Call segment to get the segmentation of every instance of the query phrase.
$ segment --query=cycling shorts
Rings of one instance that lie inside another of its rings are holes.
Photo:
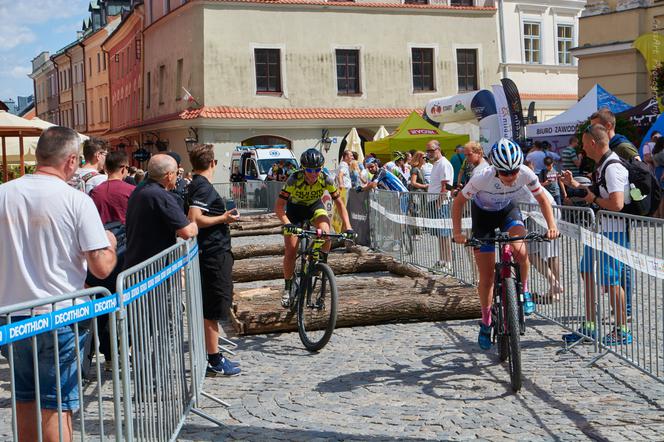
[[[286,208],[286,214],[291,223],[296,225],[301,226],[307,221],[312,222],[317,218],[323,216],[328,216],[328,213],[320,199],[318,201],[310,205],[300,205],[288,202]]]
[[[522,215],[519,208],[510,203],[504,209],[497,211],[488,211],[480,208],[473,202],[471,207],[472,229],[472,235],[476,238],[491,238],[495,237],[495,229],[499,228],[502,232],[506,232],[514,226],[524,226]],[[496,247],[492,244],[484,244],[478,248],[480,252],[494,252]]]

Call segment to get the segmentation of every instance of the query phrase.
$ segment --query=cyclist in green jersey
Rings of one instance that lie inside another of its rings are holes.
[[[282,307],[289,308],[289,297],[295,265],[298,237],[289,234],[297,227],[308,221],[316,228],[327,234],[330,230],[330,220],[321,199],[325,191],[329,192],[340,215],[348,236],[354,236],[349,219],[348,213],[343,200],[339,199],[340,194],[335,184],[334,179],[323,167],[325,161],[323,156],[316,148],[310,148],[300,156],[301,169],[290,175],[279,195],[275,208],[275,212],[278,218],[284,225],[284,234],[285,251],[283,263],[285,285],[282,297]],[[321,261],[326,262],[331,244],[328,239],[321,254]]]

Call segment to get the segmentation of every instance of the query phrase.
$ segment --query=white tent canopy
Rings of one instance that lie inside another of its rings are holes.
[[[563,136],[567,136],[575,134],[579,125],[589,118],[594,112],[603,107],[609,108],[614,113],[618,113],[630,108],[631,106],[611,94],[597,83],[584,97],[573,106],[565,112],[544,122],[533,124],[526,126],[526,136],[530,138],[543,138]]]

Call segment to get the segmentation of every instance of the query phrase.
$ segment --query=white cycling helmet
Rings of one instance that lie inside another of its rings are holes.
[[[523,152],[518,144],[506,138],[502,138],[493,145],[490,156],[492,164],[498,171],[507,172],[511,172],[520,168],[523,163]]]

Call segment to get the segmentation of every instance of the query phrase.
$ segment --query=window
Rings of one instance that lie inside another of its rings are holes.
[[[164,100],[165,72],[165,65],[161,65],[160,67],[159,65],[159,86],[158,84],[159,91],[158,95],[159,97],[159,101],[158,101],[160,105],[164,104]]]
[[[429,3],[428,0],[404,0],[404,4],[424,5],[428,4]]]
[[[176,100],[180,100],[182,97],[182,77],[183,63],[183,59],[178,59],[177,61],[176,76],[176,90],[175,92]]]
[[[474,91],[478,89],[477,78],[477,49],[457,49],[457,64],[458,86],[458,91],[463,92]]]
[[[538,23],[524,22],[523,27],[524,25],[524,59],[525,63],[541,63],[540,40],[540,24]]]
[[[359,50],[336,49],[336,56],[337,80],[337,90],[339,95],[347,95],[360,94],[359,63]]]
[[[105,121],[104,119],[103,106],[103,102],[102,98],[99,98],[99,122],[101,122]]]
[[[109,117],[108,97],[104,97],[104,104],[105,120],[103,120],[108,122],[110,118]]]
[[[94,102],[90,101],[89,110],[90,111],[89,122],[92,124],[94,124],[94,112],[93,103]]]
[[[97,71],[100,72],[101,72],[101,63],[100,54],[98,51],[97,56]]]
[[[450,0],[450,6],[463,6],[470,7],[474,6],[473,1],[474,0]]]
[[[91,57],[89,57],[88,62],[88,69],[89,75],[91,78],[92,74],[92,61]]]
[[[106,53],[102,53],[103,67],[103,71],[106,71],[107,67],[107,55]]]
[[[280,49],[255,49],[256,88],[258,93],[282,93],[280,69]]]
[[[147,71],[146,84],[146,98],[145,96],[146,104],[146,108],[150,108],[151,100],[151,73]]]
[[[419,92],[434,91],[433,72],[433,48],[412,48],[412,65],[413,87],[413,92]]]
[[[557,42],[558,64],[565,65],[572,65],[572,57],[570,51],[573,45],[573,25],[557,25]]]
[[[170,0],[164,0],[164,12],[165,14],[170,12]]]

